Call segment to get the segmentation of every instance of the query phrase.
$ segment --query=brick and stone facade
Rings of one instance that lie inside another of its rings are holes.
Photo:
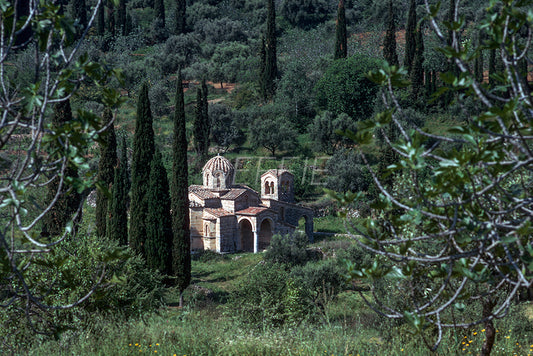
[[[235,170],[230,161],[220,155],[208,160],[202,171],[203,185],[193,185],[189,187],[191,238],[191,249],[196,250],[208,249],[220,252],[226,252],[245,251],[256,252],[266,249],[270,243],[272,235],[277,233],[286,234],[293,232],[298,225],[298,221],[303,217],[305,221],[305,232],[311,242],[313,241],[313,213],[311,209],[303,207],[294,203],[294,177],[289,171],[281,169],[267,171],[261,177],[261,194],[246,186],[233,184]]]

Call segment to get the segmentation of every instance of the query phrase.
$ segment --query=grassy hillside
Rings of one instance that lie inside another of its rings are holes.
[[[177,355],[389,355],[427,355],[428,351],[418,337],[413,335],[410,327],[383,318],[368,309],[357,292],[349,287],[327,302],[317,322],[307,321],[281,327],[254,327],[238,317],[237,308],[229,301],[232,293],[248,280],[251,272],[263,263],[263,254],[238,254],[222,256],[206,252],[193,260],[193,281],[186,294],[186,307],[181,309],[172,305],[177,299],[176,291],[167,289],[166,298],[169,305],[158,310],[129,320],[103,315],[95,315],[86,329],[66,333],[57,341],[49,342],[32,350],[31,355],[62,354],[93,355],[125,355],[142,354]],[[533,330],[531,326],[529,304],[512,307],[511,316],[496,324],[498,330],[495,355],[526,355],[531,352],[533,341]],[[484,336],[482,327],[447,332],[440,349],[438,355],[476,354],[480,349]],[[352,243],[346,240],[335,239],[321,241],[312,246],[322,250],[330,258]],[[362,292],[369,298],[368,292]]]

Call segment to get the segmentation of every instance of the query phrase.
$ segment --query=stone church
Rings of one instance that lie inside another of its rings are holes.
[[[305,232],[311,242],[313,241],[313,213],[311,209],[303,207],[294,203],[294,176],[286,169],[269,170],[261,176],[261,190],[260,194],[249,187],[242,185],[234,184],[235,169],[229,160],[219,155],[209,160],[202,169],[203,185],[190,185],[188,192],[190,207],[191,249],[196,250],[210,249],[219,252],[228,252],[243,251],[256,252],[266,249],[269,245],[273,234],[286,234],[294,232],[301,217],[305,218]]]

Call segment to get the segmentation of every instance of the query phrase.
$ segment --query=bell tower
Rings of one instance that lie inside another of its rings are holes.
[[[272,199],[291,203],[294,202],[294,175],[287,170],[283,169],[276,169],[265,172],[261,177],[261,198],[268,199]]]

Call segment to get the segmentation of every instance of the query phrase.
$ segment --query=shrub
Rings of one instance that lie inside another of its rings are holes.
[[[326,71],[315,87],[316,93],[316,102],[319,109],[331,111],[335,116],[344,113],[357,121],[368,118],[372,115],[374,108],[374,103],[378,90],[378,86],[367,78],[366,74],[370,71],[378,69],[381,63],[378,60],[362,55],[355,55],[346,59],[334,61]]]
[[[284,265],[278,264],[267,264],[263,263],[255,266],[246,278],[241,281],[236,290],[231,296],[229,307],[231,314],[237,317],[239,321],[254,326],[263,328],[267,327],[284,325],[285,319],[285,313],[284,298],[287,292],[287,277],[288,273]]]
[[[269,263],[273,264],[277,263],[291,265],[302,265],[309,261],[310,255],[306,248],[308,240],[307,236],[301,232],[296,232],[291,234],[285,235],[276,234],[272,237],[269,249],[265,252],[264,260]]]
[[[305,291],[306,303],[315,306],[315,312],[323,311],[327,304],[332,301],[343,288],[345,284],[345,280],[341,269],[334,260],[325,260],[327,261],[310,262],[302,266],[297,266],[292,269],[289,276],[295,284],[300,286]]]
[[[142,313],[156,309],[162,304],[163,293],[162,276],[156,271],[148,269],[140,256],[134,255],[130,250],[118,246],[117,242],[106,237],[97,237],[93,234],[80,231],[76,237],[65,240],[55,252],[36,261],[31,267],[32,280],[38,281],[40,285],[33,286],[39,290],[46,288],[46,297],[41,302],[51,305],[65,305],[77,300],[88,292],[100,275],[102,263],[108,261],[102,284],[88,300],[76,307],[64,310],[50,311],[35,309],[29,311],[34,325],[29,326],[26,318],[17,318],[15,314],[21,312],[15,308],[24,308],[24,305],[13,304],[10,308],[4,309],[0,319],[0,339],[4,340],[0,345],[0,354],[7,349],[10,353],[30,348],[35,344],[67,330],[82,329],[90,323],[94,315],[111,312],[118,317],[138,316]],[[51,331],[49,335],[35,335],[32,326],[40,327],[45,326]]]

